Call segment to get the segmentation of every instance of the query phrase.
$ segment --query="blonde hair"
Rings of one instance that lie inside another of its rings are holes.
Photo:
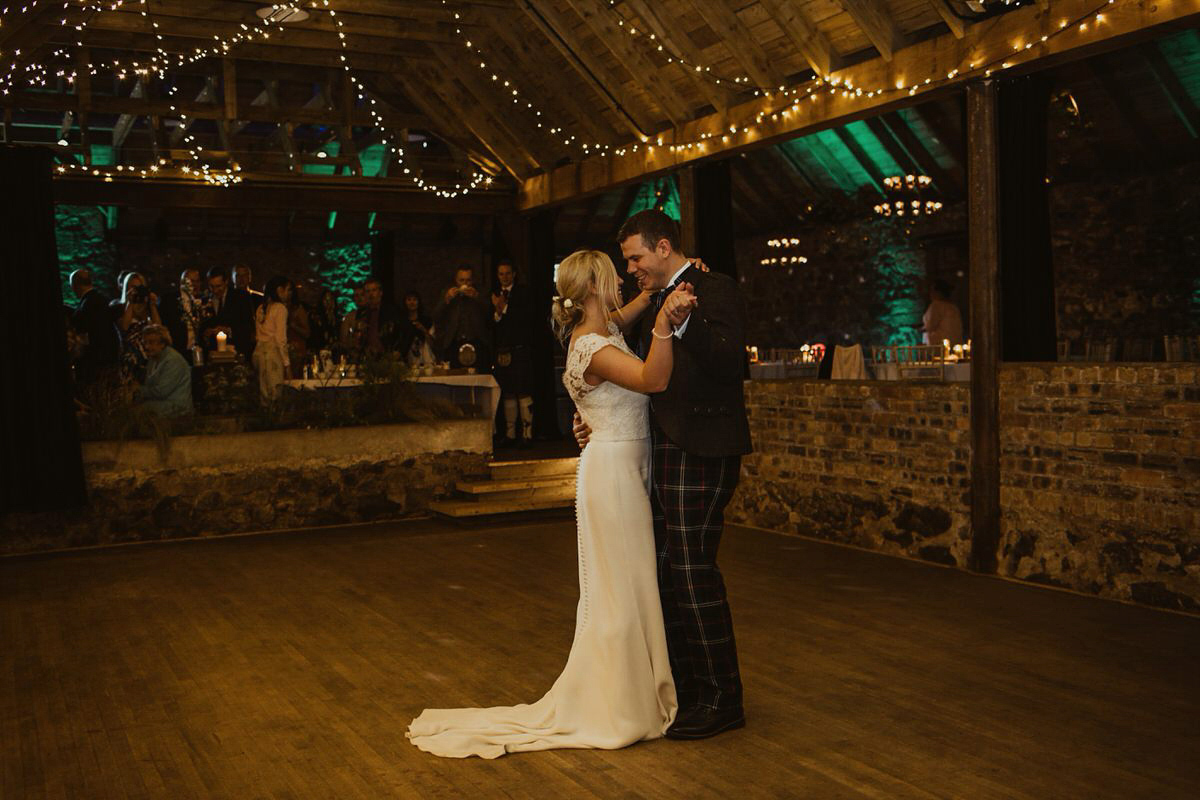
[[[565,345],[574,329],[584,319],[584,303],[594,287],[604,309],[618,308],[619,286],[616,269],[609,255],[597,250],[579,250],[565,258],[558,267],[556,285],[558,293],[552,304],[552,321],[555,334]]]

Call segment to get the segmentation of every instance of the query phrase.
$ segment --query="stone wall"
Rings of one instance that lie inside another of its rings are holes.
[[[728,512],[731,521],[964,567],[969,551],[969,395],[965,384],[938,383],[783,380],[747,382],[746,394],[755,452],[743,460],[741,484]]]
[[[422,424],[176,437],[165,456],[149,441],[84,443],[84,458],[89,490],[89,506],[77,512],[8,515],[0,518],[0,552],[6,554],[73,547],[396,519],[426,513],[431,500],[450,496],[456,482],[465,476],[486,474],[491,442],[491,420],[467,420]]]
[[[1006,365],[1001,372],[1002,531],[1001,572],[1005,575],[1163,607],[1200,612],[1200,367],[1176,365],[1050,365]]]
[[[1200,365],[1065,365],[1004,365],[1001,374],[1001,541],[998,553],[1000,575],[1176,610],[1200,612]],[[743,460],[742,481],[727,514],[734,522],[963,567],[971,548],[969,391],[967,384],[785,380],[747,382],[746,394],[755,452]]]

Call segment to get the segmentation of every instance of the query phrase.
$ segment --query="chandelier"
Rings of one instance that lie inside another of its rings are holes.
[[[760,265],[765,266],[775,265],[802,264],[809,262],[807,257],[799,255],[781,255],[783,256],[764,258],[760,260]],[[767,246],[774,249],[784,249],[796,247],[800,246],[800,238],[793,238],[784,237],[780,238],[774,238],[767,241]]]
[[[912,217],[931,216],[941,210],[943,206],[942,202],[922,197],[932,189],[932,179],[925,175],[908,174],[903,176],[891,176],[884,179],[883,184],[887,199],[882,203],[874,206],[875,213],[883,217]]]

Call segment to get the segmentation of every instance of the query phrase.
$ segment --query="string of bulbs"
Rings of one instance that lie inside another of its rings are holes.
[[[261,19],[261,27],[239,23],[239,30],[225,40],[215,36],[215,43],[188,53],[170,54],[165,50],[158,23],[149,13],[146,0],[134,0],[141,4],[140,14],[152,27],[156,40],[156,53],[149,60],[117,59],[89,63],[86,68],[89,74],[96,75],[102,70],[112,71],[122,80],[131,73],[143,79],[154,76],[163,80],[170,70],[213,56],[224,55],[241,43],[266,39],[282,25],[270,17]],[[382,145],[402,163],[403,172],[418,188],[448,198],[458,197],[482,184],[491,185],[493,176],[477,170],[468,181],[451,186],[441,186],[426,180],[405,162],[405,151],[377,108],[378,102],[353,72],[349,62],[344,23],[328,0],[311,0],[311,9],[328,14],[335,23],[340,47],[339,61],[360,101],[364,102],[375,126],[383,132]],[[181,165],[179,171],[185,176],[199,179],[213,185],[229,186],[242,182],[241,167],[230,158],[230,166],[221,170],[205,163],[203,147],[191,132],[187,116],[171,104],[170,111],[178,113],[184,132],[183,141],[191,157],[191,163]],[[164,176],[168,160],[160,158],[157,164],[142,168],[120,165],[113,168],[100,168],[74,162],[57,166],[58,173],[77,172],[101,178],[108,182],[118,177],[139,177],[144,179]],[[47,63],[25,65],[26,84],[43,86],[60,77],[72,83],[79,78],[79,68],[54,67]],[[107,3],[81,0],[83,11],[119,10],[127,0],[111,0]],[[20,61],[14,60],[7,73],[0,81],[0,94],[8,94],[14,84]],[[89,24],[86,17],[73,24],[78,35],[76,45],[83,47],[82,34]],[[71,0],[64,0],[60,25],[67,26]],[[276,8],[283,10],[300,10],[295,4],[277,4]],[[21,9],[23,13],[31,12],[40,0],[34,0]],[[68,55],[66,49],[57,49],[50,55],[52,59]],[[173,85],[168,91],[169,98],[175,98],[177,87]]]

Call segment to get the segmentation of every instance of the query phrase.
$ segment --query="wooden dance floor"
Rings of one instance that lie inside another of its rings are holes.
[[[3,798],[497,798],[972,798],[1195,798],[1200,794],[1200,619],[1137,608],[753,530],[730,529],[722,546],[746,688],[747,728],[699,743],[656,741],[617,751],[558,751],[508,756],[493,762],[440,760],[414,749],[403,736],[409,720],[425,706],[514,704],[540,698],[562,667],[571,642],[576,596],[574,524],[558,522],[464,530],[427,522],[149,545],[0,561],[0,792]]]

